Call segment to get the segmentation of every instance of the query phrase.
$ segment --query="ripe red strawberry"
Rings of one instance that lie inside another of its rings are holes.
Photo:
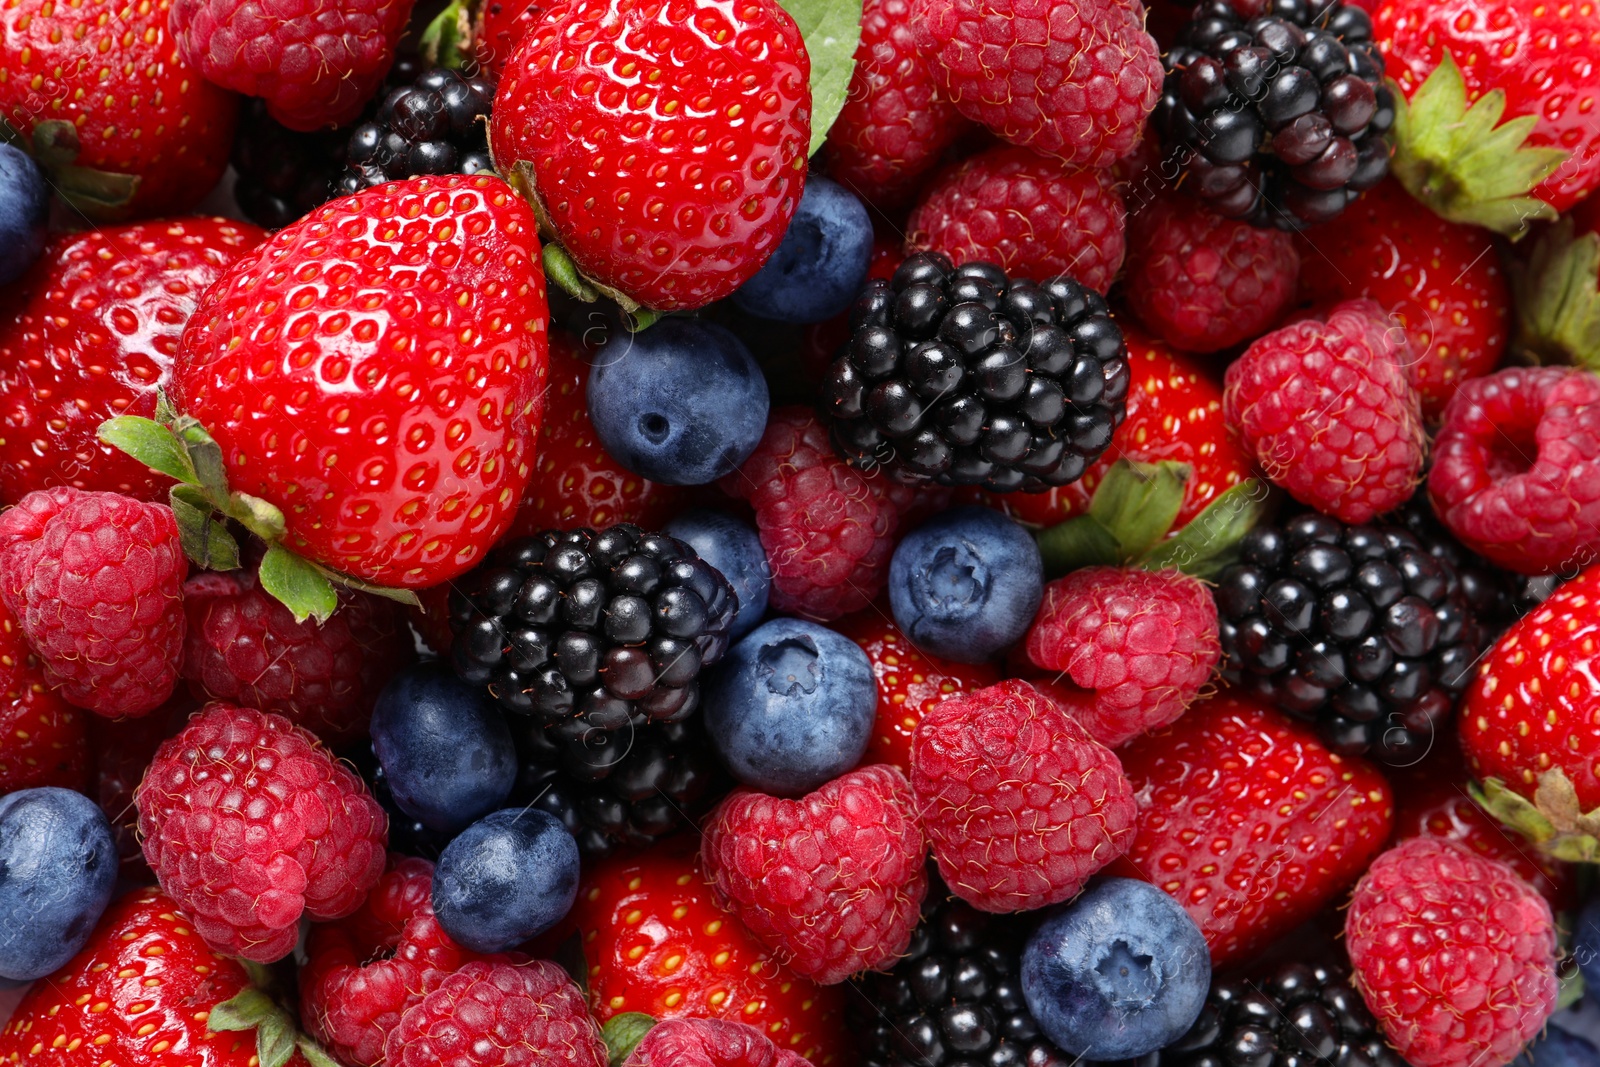
[[[638,1012],[657,1018],[713,1018],[748,1023],[768,1035],[778,1046],[801,1054],[816,1067],[846,1067],[842,991],[814,985],[780,965],[737,918],[718,907],[696,860],[694,839],[680,837],[664,842],[637,856],[615,858],[586,869],[569,923],[579,930],[587,963],[590,1006],[601,1024],[621,1013]]]
[[[180,56],[212,83],[249,96],[264,98],[270,117],[293,130],[310,131],[344,125],[355,120],[388,71],[414,0],[365,0],[361,3],[337,4],[313,0],[267,8],[242,0],[173,0],[170,22]]]
[[[89,758],[86,714],[65,701],[51,689],[38,660],[25,642],[20,626],[11,614],[0,607],[0,795],[27,788],[51,786],[82,790],[88,785]]]
[[[809,1067],[809,1062],[795,1053],[775,1046],[761,1031],[744,1023],[702,1019],[673,1019],[654,1024],[624,1062],[623,1067]]]
[[[1363,761],[1330,753],[1311,730],[1251,698],[1226,693],[1193,707],[1171,728],[1140,738],[1121,753],[1139,808],[1137,837],[1127,855],[1108,872],[1151,881],[1179,901],[1205,935],[1215,967],[1243,959],[1308,919],[1355,880],[1388,838],[1393,816],[1391,792],[1381,773]]]
[[[486,0],[478,9],[473,28],[473,49],[478,62],[486,73],[498,80],[517,48],[535,23],[542,18],[551,5],[545,0]]]
[[[225,1030],[223,1005],[251,987],[250,978],[241,962],[212,951],[195,931],[195,926],[172,899],[152,887],[128,894],[108,907],[88,944],[56,974],[33,985],[0,1032],[0,1062],[15,1067],[176,1067],[256,1067],[261,1061],[258,1041],[268,1045],[267,1034],[295,1042],[293,1026],[286,1013],[270,1010],[260,1015],[261,1033],[254,1025],[242,1026],[239,1011]],[[307,1059],[296,1050],[285,1067],[309,1067]]]
[[[1480,228],[1450,222],[1426,211],[1395,180],[1387,180],[1357,199],[1335,223],[1319,226],[1301,238],[1301,291],[1313,301],[1331,303],[1362,296],[1376,301],[1405,332],[1414,358],[1413,373],[1426,419],[1435,420],[1461,383],[1494,370],[1504,353],[1510,330],[1511,295],[1491,236]]]
[[[499,83],[490,129],[491,148],[498,165],[538,207],[571,259],[589,279],[645,308],[688,311],[725,297],[756,272],[779,243],[799,202],[811,137],[810,62],[797,26],[776,0],[743,0],[730,6],[706,0],[563,0],[530,30]]]
[[[238,98],[206,81],[179,53],[168,28],[169,0],[97,0],[91,8],[48,0],[17,0],[0,11],[0,119],[27,142],[50,173],[56,192],[88,216],[101,219],[182,214],[210,193],[227,166],[238,114]]]
[[[547,367],[546,305],[536,221],[530,208],[497,177],[452,175],[394,182],[328,203],[242,256],[207,294],[186,328],[174,380],[176,405],[210,431],[220,447],[230,485],[282,510],[285,547],[325,566],[380,585],[419,588],[437,584],[470,569],[505,532],[529,478]]]
[[[95,437],[102,421],[120,414],[154,415],[157,390],[168,386],[183,327],[207,288],[240,253],[262,240],[266,233],[248,224],[219,219],[195,218],[117,226],[57,237],[16,287],[15,298],[0,319],[0,501],[13,504],[31,491],[59,485],[120,492],[143,499],[163,499],[170,480]]]

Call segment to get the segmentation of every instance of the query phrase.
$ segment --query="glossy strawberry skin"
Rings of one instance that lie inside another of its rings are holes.
[[[206,290],[238,256],[267,235],[255,226],[214,217],[131,224],[57,237],[17,286],[15,301],[0,311],[0,456],[0,501],[13,504],[31,491],[60,485],[119,492],[146,500],[163,500],[171,481],[96,438],[99,423],[118,414],[153,416],[157,391],[168,386],[183,327]]]
[[[381,585],[420,588],[446,581],[468,569],[504,534],[529,479],[548,363],[547,310],[534,213],[502,180],[486,174],[397,181],[331,202],[244,255],[207,295],[185,330],[174,381],[177,405],[209,428],[221,446],[232,489],[262,497],[284,510],[289,548],[325,565]]]
[[[499,84],[489,132],[497,164],[543,205],[542,212],[581,271],[649,308],[689,311],[725,297],[756,272],[781,240],[802,193],[810,133],[809,61],[800,31],[775,0],[673,0],[567,0],[552,9],[526,36]]]

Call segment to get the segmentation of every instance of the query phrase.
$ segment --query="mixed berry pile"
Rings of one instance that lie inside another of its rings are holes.
[[[708,0],[180,0],[6,0],[0,28],[0,1067],[1600,1067],[1591,1018],[1600,1017],[1600,721],[1600,9],[1583,0]]]

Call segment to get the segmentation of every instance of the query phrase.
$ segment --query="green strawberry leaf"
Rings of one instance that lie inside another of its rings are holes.
[[[461,70],[472,58],[472,7],[466,0],[453,0],[427,25],[418,41],[418,48],[424,58],[432,65]]]
[[[1585,985],[1581,971],[1574,967],[1569,967],[1559,976],[1560,980],[1556,1005],[1556,1011],[1564,1010],[1578,1003],[1584,997]]]
[[[620,1067],[656,1022],[650,1015],[630,1011],[614,1016],[606,1022],[602,1029],[602,1038],[606,1045],[609,1057],[609,1067]]]
[[[413,590],[379,585],[312,563],[329,581],[347,588],[382,597],[406,605],[421,608],[421,601]]]
[[[295,1046],[311,1067],[342,1067],[339,1063],[310,1038],[302,1034],[296,1038]]]
[[[82,150],[76,126],[69,120],[53,119],[39,122],[33,127],[31,138],[32,154],[41,167],[52,169],[73,164]]]
[[[1158,544],[1140,561],[1142,566],[1152,569],[1175,568],[1194,576],[1207,579],[1214,578],[1236,559],[1239,542],[1265,517],[1270,505],[1270,485],[1256,479],[1246,479],[1218,496],[1174,535]]]
[[[142,416],[122,415],[105,421],[96,430],[100,440],[122,451],[146,466],[186,484],[199,485],[200,479],[182,441],[165,425]]]
[[[1141,558],[1168,534],[1182,506],[1186,483],[1193,471],[1189,465],[1171,461],[1150,464],[1120,458],[1109,469],[1096,488],[1089,507],[1089,515],[1099,522],[1116,540],[1125,560]]]
[[[1516,305],[1519,324],[1518,346],[1525,354],[1541,363],[1570,363],[1600,371],[1600,234],[1577,235],[1571,219],[1563,219],[1544,233],[1534,247],[1526,267],[1516,273]]]
[[[226,513],[239,521],[259,537],[270,542],[280,540],[286,532],[286,523],[282,510],[264,499],[240,492],[229,494]]]
[[[1124,561],[1124,553],[1116,537],[1092,515],[1080,515],[1040,531],[1036,537],[1046,576],[1054,578],[1088,566],[1117,565]]]
[[[199,421],[189,416],[177,416],[171,423],[171,430],[182,443],[186,450],[200,485],[217,508],[222,509],[228,498],[228,485],[224,460],[220,446]]]
[[[593,288],[574,262],[561,246],[553,243],[546,243],[543,248],[541,257],[547,280],[578,301],[588,303],[596,302],[601,294]]]
[[[803,36],[810,62],[811,138],[808,155],[813,155],[822,147],[830,128],[846,101],[855,67],[855,55],[861,32],[863,0],[781,0],[781,4],[794,20]]]
[[[207,1028],[216,1033],[242,1031],[256,1028],[280,1010],[272,998],[260,989],[253,986],[248,986],[232,998],[211,1008],[206,1022]]]
[[[187,557],[198,567],[211,570],[234,570],[240,567],[239,546],[225,523],[213,517],[215,512],[201,490],[191,485],[176,485],[169,491],[169,503],[178,527],[180,542]]]
[[[258,575],[261,587],[289,608],[298,622],[314,617],[319,624],[326,621],[338,607],[337,595],[330,580],[320,568],[278,544],[270,544],[261,562]]]

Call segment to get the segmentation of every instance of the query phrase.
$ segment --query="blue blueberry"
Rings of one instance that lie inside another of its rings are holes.
[[[578,847],[570,832],[554,816],[532,807],[497,811],[464,830],[442,852],[436,866],[432,888],[432,904],[443,929],[459,943],[480,953],[505,951],[548,930],[567,915],[577,896],[580,860]]]
[[[662,531],[687,543],[708,563],[722,574],[732,585],[738,597],[739,609],[729,632],[736,639],[751,631],[760,621],[767,609],[771,584],[771,570],[757,531],[747,523],[723,512],[697,509],[682,513],[666,524]]]
[[[764,431],[769,409],[768,387],[760,369],[743,342],[721,326],[699,320],[667,317],[639,334],[614,334],[599,352],[587,385],[588,412],[603,446],[626,468],[659,484],[704,485],[737,468],[754,450]]]
[[[515,746],[502,713],[481,687],[469,686],[439,662],[426,662],[404,669],[389,682],[375,704],[370,727],[374,752],[396,806],[431,830],[447,833],[459,830],[503,804],[515,783],[517,768]]]
[[[108,822],[100,807],[81,793],[53,786],[22,790],[0,797],[0,978],[22,983],[53,973],[83,947],[112,896],[120,861]]]
[[[22,275],[38,257],[45,243],[51,193],[41,171],[31,158],[11,145],[0,143],[0,286],[8,285]]]
[[[1514,1061],[1517,1067],[1600,1067],[1600,1051],[1589,1040],[1555,1026],[1547,1026],[1541,1037],[1530,1045],[1524,1054]]]
[[[766,622],[733,646],[709,683],[704,712],[711,743],[735,777],[749,786],[776,795],[801,795],[856,767],[865,752],[875,718],[878,691],[869,659],[858,645],[832,630],[804,620],[781,618]]]
[[[874,238],[870,215],[861,200],[836,182],[816,174],[807,178],[801,201],[780,245],[759,272],[734,293],[732,301],[745,312],[768,319],[797,324],[819,323],[845,312],[859,294],[869,270]]]
[[[889,573],[890,606],[896,623],[923,651],[961,662],[977,663],[991,658],[1026,634],[1042,598],[1044,580],[1040,554],[1032,537],[1021,527],[993,509],[971,506],[941,513],[905,537],[895,549]]]
[[[1139,1057],[1164,1047],[1186,1033],[1199,1015],[1209,990],[1211,971],[1209,951],[1199,928],[1170,896],[1144,881],[1106,877],[1044,920],[1025,945],[1021,966],[1022,991],[1028,1006],[1045,1037],[1073,1056],[1106,1061]]]

